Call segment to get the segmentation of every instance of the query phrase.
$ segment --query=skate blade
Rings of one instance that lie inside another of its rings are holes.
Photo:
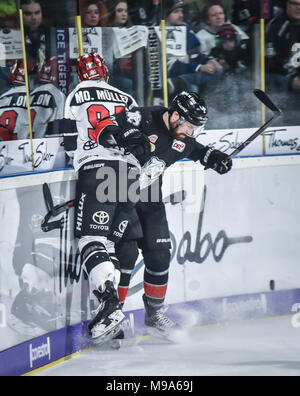
[[[98,334],[97,328],[93,329],[92,330],[92,339],[94,343],[98,345],[104,343],[108,341],[116,335],[120,330],[120,324],[124,321],[125,317],[125,315],[120,311],[116,314],[115,312],[114,315],[113,321],[112,323],[103,334],[102,330],[98,336],[97,332]]]
[[[124,340],[118,339],[110,339],[109,341],[109,345],[111,349],[118,350],[121,348],[122,344],[122,341]]]
[[[93,343],[95,343],[97,345],[101,345],[109,341],[118,333],[119,329],[117,326],[106,333],[100,336],[96,337],[92,337]],[[118,324],[121,323],[120,321]]]
[[[154,337],[159,337],[157,338],[163,339],[171,343],[176,343],[176,344],[184,342],[183,341],[183,337],[184,331],[181,329],[173,329],[168,332],[163,332],[155,328],[147,326],[147,329],[148,333]]]

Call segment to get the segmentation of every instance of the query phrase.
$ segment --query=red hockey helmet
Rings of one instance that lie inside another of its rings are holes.
[[[109,72],[104,59],[100,57],[100,55],[95,52],[90,53],[82,56],[78,58],[77,68],[77,72],[81,81],[88,80],[96,80],[102,78],[107,82],[109,78]]]
[[[39,83],[55,83],[57,79],[57,57],[51,57],[51,58],[44,61],[39,65],[37,78]]]
[[[12,85],[25,85],[25,76],[24,65],[23,60],[15,60],[12,65],[10,69],[10,81]]]

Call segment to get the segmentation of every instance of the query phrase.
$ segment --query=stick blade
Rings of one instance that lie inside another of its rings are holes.
[[[271,110],[276,113],[281,113],[281,111],[273,102],[267,95],[265,92],[259,89],[255,89],[253,92],[256,97],[267,107]]]
[[[54,205],[50,189],[48,184],[46,183],[44,183],[42,189],[43,187],[43,193],[46,206],[48,211],[51,212],[52,215],[54,215],[55,211]]]

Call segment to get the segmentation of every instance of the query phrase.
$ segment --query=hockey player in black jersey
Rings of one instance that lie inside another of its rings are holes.
[[[166,168],[178,161],[185,158],[200,162],[204,167],[213,169],[220,174],[224,174],[231,170],[232,164],[227,155],[209,146],[204,146],[199,143],[195,139],[204,128],[207,121],[207,110],[204,100],[195,93],[183,92],[175,97],[169,109],[162,107],[140,107],[119,114],[99,122],[95,131],[95,137],[98,144],[108,148],[123,148],[124,152],[136,156],[142,168],[140,179],[141,193],[144,197],[135,206],[128,218],[129,223],[122,239],[116,245],[116,253],[121,265],[121,278],[118,289],[119,301],[124,302],[128,291],[131,274],[138,256],[138,247],[142,250],[145,265],[144,280],[144,292],[143,299],[145,307],[145,323],[151,331],[163,336],[167,336],[179,326],[165,315],[163,307],[167,290],[170,259],[170,237],[167,219],[161,191],[162,181],[162,176]],[[148,143],[141,139],[141,135],[148,136]],[[149,198],[145,200],[145,191]],[[152,144],[151,153],[148,147]],[[158,195],[152,192],[158,190]]]

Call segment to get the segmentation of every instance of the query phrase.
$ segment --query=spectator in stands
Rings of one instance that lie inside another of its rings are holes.
[[[222,65],[224,69],[223,75],[219,82],[214,95],[219,98],[218,103],[220,107],[219,111],[223,112],[226,110],[232,114],[232,110],[238,108],[240,112],[243,104],[245,105],[244,101],[245,93],[251,90],[250,82],[249,70],[247,66],[247,53],[245,48],[241,45],[241,41],[232,24],[224,24],[218,32],[216,36],[216,47],[213,48],[210,55]],[[231,101],[227,101],[229,97]],[[229,123],[233,123],[231,119]]]
[[[43,20],[43,12],[41,4],[39,0],[21,0],[21,7],[23,11],[24,27],[25,31],[26,47],[27,52],[28,62],[33,62],[35,66],[35,72],[38,66],[49,54],[50,45],[49,40],[50,38],[49,29],[46,25]]]
[[[285,7],[285,0],[273,0],[273,11],[274,17],[278,16],[280,14],[284,11]]]
[[[156,25],[160,23],[159,19],[160,17],[159,12],[158,14],[160,0],[128,0],[129,11],[130,17],[134,25],[152,25],[150,26]],[[110,0],[107,0],[107,3],[110,3]]]
[[[210,54],[213,58],[217,60],[223,67],[225,72],[231,74],[235,73],[239,73],[247,69],[247,65],[246,67],[247,55],[245,49],[242,45],[238,35],[232,24],[224,24],[218,32],[216,39],[216,47],[213,48]]]
[[[242,29],[249,34],[251,34],[254,24],[254,23],[258,23],[261,15],[261,4],[260,0],[234,0],[232,7],[232,21]]]
[[[83,27],[104,27],[108,26],[108,12],[106,7],[101,0],[84,0],[80,2],[80,13],[82,17],[82,23]]]
[[[280,92],[290,89],[298,94],[300,90],[299,86],[300,50],[300,0],[287,0],[286,3],[285,11],[277,16],[269,22],[266,28],[266,59],[267,81],[270,89]]]
[[[113,62],[113,72],[110,81],[112,85],[126,92],[131,95],[133,95],[133,54],[128,54],[130,55],[120,58],[115,58]],[[128,4],[126,0],[113,0],[109,2],[109,26],[121,28],[128,28],[132,26],[132,23],[129,15],[128,8]]]
[[[283,1],[281,0],[265,0],[261,1],[259,0],[233,0],[232,9],[232,22],[242,28],[249,36],[253,31],[253,27],[255,23],[258,23],[260,18],[264,18],[265,21],[268,21],[283,11],[282,5]]]
[[[118,27],[128,27],[132,26],[131,17],[130,19],[128,8],[128,4],[126,0],[111,0],[109,3],[110,7],[109,10],[109,14],[108,18],[109,22],[109,26]]]
[[[167,59],[169,91],[170,95],[175,95],[181,90],[185,89],[189,91],[192,91],[203,94],[203,90],[213,83],[222,72],[222,67],[218,62],[203,55],[200,47],[200,43],[194,32],[190,28],[184,21],[185,11],[185,5],[183,0],[168,0],[165,5],[166,7],[166,26],[169,27],[185,26],[187,31],[186,54],[185,56],[180,57],[169,54],[167,54]]]
[[[218,32],[226,22],[231,23],[227,19],[226,13],[224,7],[220,1],[213,1],[208,5],[204,7],[203,12],[202,21],[203,19],[203,26],[201,30],[196,34],[201,44],[201,52],[206,55],[210,54],[211,50],[216,46],[216,36]],[[241,29],[238,26],[234,25],[233,26],[239,37],[243,42],[247,42],[249,40],[249,36]]]

